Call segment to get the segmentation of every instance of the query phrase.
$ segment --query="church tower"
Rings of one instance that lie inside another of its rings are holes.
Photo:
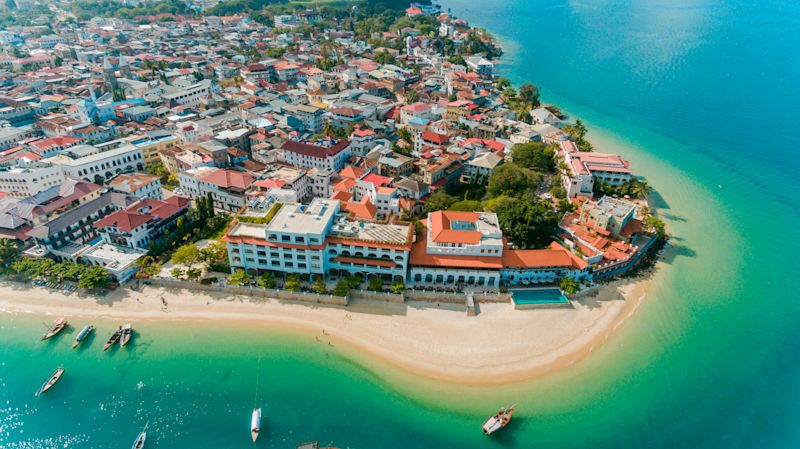
[[[120,54],[118,67],[123,78],[128,79],[133,79],[132,74],[130,67],[124,57],[125,56]]]
[[[105,56],[103,64],[103,77],[106,90],[113,95],[119,91],[119,86],[117,82],[114,69],[110,63],[107,56]]]

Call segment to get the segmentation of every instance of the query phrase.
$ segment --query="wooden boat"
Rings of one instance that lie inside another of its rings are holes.
[[[59,317],[53,321],[53,323],[48,329],[46,333],[42,336],[41,340],[46,340],[54,336],[63,330],[68,324],[67,320],[63,317]]]
[[[119,340],[122,334],[122,327],[119,327],[112,335],[103,346],[103,351],[107,350],[115,343]]]
[[[93,324],[87,324],[76,336],[72,345],[72,349],[74,349],[82,343],[91,333],[94,329]]]
[[[60,379],[64,372],[64,368],[58,368],[48,379],[40,388],[36,393],[36,397],[43,393],[47,391]]]
[[[121,330],[121,334],[119,342],[120,342],[120,346],[123,347],[129,342],[132,335],[132,327],[129,323],[124,325],[120,328]]]
[[[509,407],[501,409],[498,413],[491,417],[483,424],[482,429],[486,435],[490,435],[495,432],[507,426],[511,419],[514,411],[514,406]]]
[[[144,447],[146,438],[146,433],[147,425],[145,425],[144,429],[138,435],[133,445],[132,444],[132,449],[141,449]]]
[[[260,431],[261,425],[261,410],[262,409],[258,408],[253,411],[251,419],[251,436],[254,443],[255,443]]]

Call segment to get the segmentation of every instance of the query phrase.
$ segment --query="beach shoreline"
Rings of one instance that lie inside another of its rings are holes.
[[[653,280],[650,276],[621,280],[600,286],[598,292],[573,301],[573,308],[555,309],[515,310],[509,303],[480,303],[478,316],[469,318],[459,305],[408,302],[403,304],[358,299],[346,307],[303,303],[292,301],[255,299],[246,296],[145,286],[137,290],[122,288],[103,298],[72,295],[5,280],[0,283],[0,310],[8,314],[64,316],[73,321],[88,318],[150,324],[169,322],[205,325],[210,322],[233,325],[296,331],[305,336],[355,350],[366,357],[366,362],[376,359],[399,371],[433,380],[472,386],[511,384],[526,381],[577,363],[610,338],[639,308]]]

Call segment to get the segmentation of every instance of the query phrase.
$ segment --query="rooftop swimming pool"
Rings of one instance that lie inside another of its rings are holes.
[[[510,290],[514,304],[516,305],[536,305],[569,304],[568,298],[557,288],[534,288],[530,289],[516,289]]]

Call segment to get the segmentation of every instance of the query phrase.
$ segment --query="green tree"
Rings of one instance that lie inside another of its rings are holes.
[[[561,280],[559,285],[561,289],[568,294],[574,294],[579,290],[580,286],[579,282],[572,278],[568,277]]]
[[[374,276],[369,278],[368,285],[368,290],[375,291],[382,291],[382,290],[384,283],[382,279],[378,276]]]
[[[172,263],[189,267],[201,261],[201,255],[197,245],[193,243],[189,243],[178,248],[171,257]]]
[[[78,280],[78,286],[85,289],[90,289],[105,288],[110,284],[111,280],[109,273],[99,266],[90,266],[82,271]]]
[[[228,284],[236,286],[242,286],[248,283],[252,280],[252,276],[243,270],[237,270],[228,276],[227,280]]]
[[[260,287],[268,289],[272,289],[275,288],[276,282],[273,274],[269,272],[265,272],[258,277],[257,282]]]
[[[524,249],[537,248],[542,248],[548,245],[552,239],[552,234],[558,222],[558,217],[547,202],[539,201],[530,202],[518,199],[513,199],[499,204],[496,211],[503,233],[507,235],[516,246]]]
[[[540,142],[527,142],[529,143],[515,144],[512,148],[512,159],[514,163],[522,167],[546,173],[555,173],[556,166],[555,155],[555,151],[552,147]]]
[[[563,130],[578,147],[582,151],[592,151],[593,147],[591,144],[586,138],[588,131],[584,124],[579,119],[573,124],[564,126]]]
[[[447,210],[458,211],[482,211],[482,205],[480,201],[474,200],[464,200],[453,203]]]
[[[490,177],[487,190],[490,196],[493,197],[504,195],[514,197],[519,197],[531,193],[535,193],[536,188],[542,183],[542,176],[530,170],[515,164],[503,164],[495,169]]]
[[[199,279],[202,274],[201,270],[197,268],[188,268],[186,272],[186,276],[188,280],[193,281]]]
[[[519,90],[518,97],[520,101],[527,105],[531,108],[535,108],[539,107],[540,103],[540,93],[539,88],[529,83],[526,83],[521,86]]]
[[[647,197],[651,193],[653,189],[646,181],[637,179],[632,179],[631,186],[630,190],[631,194],[637,198],[643,199]]]
[[[643,221],[643,223],[648,230],[655,233],[658,237],[665,240],[668,236],[665,223],[658,217],[654,215],[648,215]]]
[[[199,250],[200,260],[204,262],[208,265],[212,264],[214,262],[223,260],[227,258],[227,246],[225,242],[219,241],[214,241],[203,248]]]
[[[399,294],[404,292],[405,288],[405,287],[402,281],[398,280],[396,280],[392,285],[391,287],[392,293]]]
[[[178,267],[174,267],[170,272],[171,276],[176,279],[178,279],[182,278],[184,274],[184,270],[182,268]]]
[[[319,276],[318,276],[312,285],[312,291],[319,294],[325,294],[327,293],[327,289],[325,281],[323,277]]]
[[[293,273],[287,276],[284,283],[284,288],[289,291],[295,292],[301,290],[301,282],[299,276]]]
[[[438,190],[432,194],[425,200],[424,209],[426,213],[427,213],[439,210],[447,210],[458,201],[458,198],[448,194],[443,190]]]
[[[19,247],[14,240],[9,239],[5,238],[0,238],[0,264],[6,266],[13,261],[14,258],[18,256],[19,251]]]

